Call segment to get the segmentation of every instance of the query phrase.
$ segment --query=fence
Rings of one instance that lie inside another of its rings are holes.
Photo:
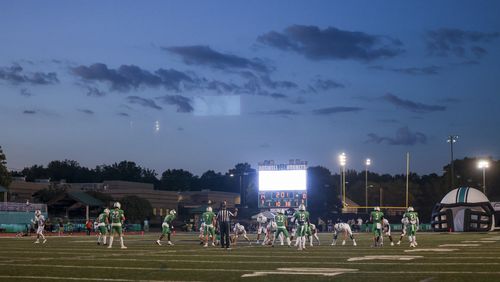
[[[0,202],[0,211],[13,212],[34,212],[35,210],[39,210],[43,213],[47,213],[47,205],[45,204],[24,203],[8,202]]]

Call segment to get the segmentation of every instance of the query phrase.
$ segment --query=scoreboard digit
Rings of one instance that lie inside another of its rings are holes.
[[[259,208],[266,208],[297,207],[302,204],[307,205],[307,192],[305,191],[259,191]]]

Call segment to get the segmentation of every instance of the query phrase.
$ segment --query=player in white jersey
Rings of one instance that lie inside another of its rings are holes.
[[[265,238],[263,241],[262,245],[265,245],[272,244],[273,241],[274,243],[274,237],[277,230],[277,225],[275,221],[272,220],[267,224],[266,229]]]
[[[401,220],[402,226],[400,237],[397,243],[397,245],[400,245],[403,238],[406,234],[407,227],[409,223],[409,221],[407,217],[403,217]]]
[[[40,243],[39,239],[42,238],[42,242],[44,245],[47,241],[43,233],[44,232],[45,224],[45,218],[42,214],[40,210],[36,210],[35,213],[35,217],[32,221],[37,227],[36,231],[37,237],[36,241],[34,243],[38,244],[39,243]]]
[[[309,238],[311,248],[313,245],[313,239],[314,237],[317,241],[319,246],[320,245],[320,241],[317,232],[318,234],[316,226],[314,224],[310,223],[308,227],[308,229],[306,233],[307,234]]]
[[[239,223],[236,223],[233,229],[233,233],[232,240],[234,245],[238,244],[237,243],[237,239],[241,236],[248,242],[249,242],[251,245],[250,240],[247,236],[247,234],[244,226]]]
[[[256,243],[259,244],[259,242],[261,234],[264,234],[264,239],[262,240],[265,240],[266,232],[266,224],[268,219],[267,218],[264,214],[260,213],[257,216],[257,221],[258,225],[257,230],[257,238]]]
[[[383,243],[383,238],[384,236],[388,236],[391,243],[391,246],[394,246],[394,243],[391,234],[391,228],[390,224],[386,218],[383,218],[382,221],[382,232],[383,236],[381,236],[381,241],[380,243],[382,247]]]
[[[343,233],[344,236],[343,237],[342,245],[345,245],[346,239],[348,235],[350,235],[349,236],[353,242],[354,247],[355,246],[357,245],[351,229],[349,225],[346,223],[338,223],[334,225],[334,229],[333,240],[331,245],[333,246],[336,245],[337,238],[339,233]]]
[[[204,245],[205,241],[204,231],[205,227],[205,223],[203,222],[202,222],[199,229],[200,234],[199,235],[200,245]]]

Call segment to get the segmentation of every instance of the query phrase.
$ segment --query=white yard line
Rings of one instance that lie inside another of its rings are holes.
[[[131,282],[135,281],[144,282],[186,282],[183,280],[143,280],[123,279],[101,278],[95,278],[73,277],[67,277],[45,276],[35,276],[19,275],[21,276],[15,275],[0,275],[0,278],[17,279],[34,279],[35,281],[40,280],[64,280],[87,281],[101,281],[124,282]],[[198,281],[186,280],[187,281],[193,282],[197,282]]]

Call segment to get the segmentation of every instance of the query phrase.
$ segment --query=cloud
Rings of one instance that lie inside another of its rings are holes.
[[[482,58],[482,57],[489,52],[482,46],[491,42],[500,37],[500,32],[495,32],[489,33],[473,31],[469,31],[453,28],[440,28],[442,29],[431,30],[427,31],[424,37],[429,55],[445,57],[449,56]]]
[[[162,107],[158,106],[153,100],[139,97],[137,96],[128,96],[127,99],[128,103],[133,104],[137,104],[142,106],[151,108],[159,110],[162,110]]]
[[[314,60],[349,59],[364,61],[370,61],[382,58],[387,58],[394,57],[403,52],[400,41],[386,36],[372,35],[362,32],[341,30],[334,27],[330,27],[322,29],[316,26],[292,25],[287,28],[281,33],[274,31],[269,32],[258,37],[257,41],[263,44],[285,51],[292,51],[304,56],[309,59]]]
[[[257,112],[257,114],[266,115],[274,115],[286,117],[290,116],[294,116],[299,115],[299,113],[295,111],[288,109],[283,109],[279,110],[261,111]]]
[[[34,110],[25,110],[24,109],[23,114],[35,114],[38,112]]]
[[[439,73],[442,69],[442,67],[433,65],[429,66],[423,67],[416,67],[394,68],[389,68],[381,66],[374,66],[368,67],[371,69],[390,71],[403,74],[412,75],[434,75],[439,74]]]
[[[317,115],[330,115],[339,113],[350,112],[357,112],[363,110],[362,108],[356,107],[344,107],[341,106],[337,107],[330,107],[318,109],[313,110],[313,113]]]
[[[193,83],[194,80],[188,74],[172,69],[159,69],[153,73],[134,65],[122,65],[116,69],[109,68],[106,64],[100,63],[96,63],[89,66],[82,65],[72,68],[72,73],[82,79],[90,82],[97,81],[110,83],[111,87],[111,90],[122,91],[127,91],[141,87],[157,87],[162,86],[168,90],[181,91],[181,85]]]
[[[116,114],[123,117],[130,117],[130,115],[128,113],[120,112]]]
[[[189,98],[179,95],[166,95],[164,96],[158,97],[156,98],[165,104],[178,106],[177,107],[177,112],[184,113],[188,113],[193,112],[192,100]]]
[[[345,85],[337,82],[333,80],[329,79],[316,79],[314,82],[314,88],[320,90],[325,91],[338,88],[345,88]]]
[[[27,88],[24,88],[20,89],[20,95],[24,96],[25,97],[29,97],[33,96],[33,92],[32,94]]]
[[[445,106],[437,105],[429,105],[408,100],[402,99],[390,93],[388,93],[381,97],[382,100],[401,108],[408,110],[412,112],[421,113],[426,113],[438,111],[445,111],[446,107]]]
[[[380,136],[374,133],[369,133],[368,135],[369,139],[365,143],[373,143],[380,144],[385,143],[389,145],[407,145],[426,144],[427,140],[427,136],[420,132],[411,132],[408,127],[402,127],[397,130],[395,137],[386,137]]]
[[[202,65],[217,69],[225,70],[232,69],[248,69],[262,73],[267,73],[273,70],[271,67],[267,65],[261,60],[256,58],[250,59],[230,54],[222,53],[214,50],[208,46],[200,45],[194,45],[192,46],[184,46],[162,47],[162,49],[181,56],[184,62],[189,65]]]
[[[94,111],[87,109],[78,109],[78,111],[84,113],[84,114],[93,115],[94,113]]]
[[[88,96],[95,97],[102,97],[106,95],[106,93],[100,90],[96,87],[87,86],[87,91],[86,95]]]
[[[14,64],[9,67],[0,67],[0,80],[3,80],[15,85],[20,84],[43,85],[46,85],[59,83],[56,72],[27,72],[18,64]]]

